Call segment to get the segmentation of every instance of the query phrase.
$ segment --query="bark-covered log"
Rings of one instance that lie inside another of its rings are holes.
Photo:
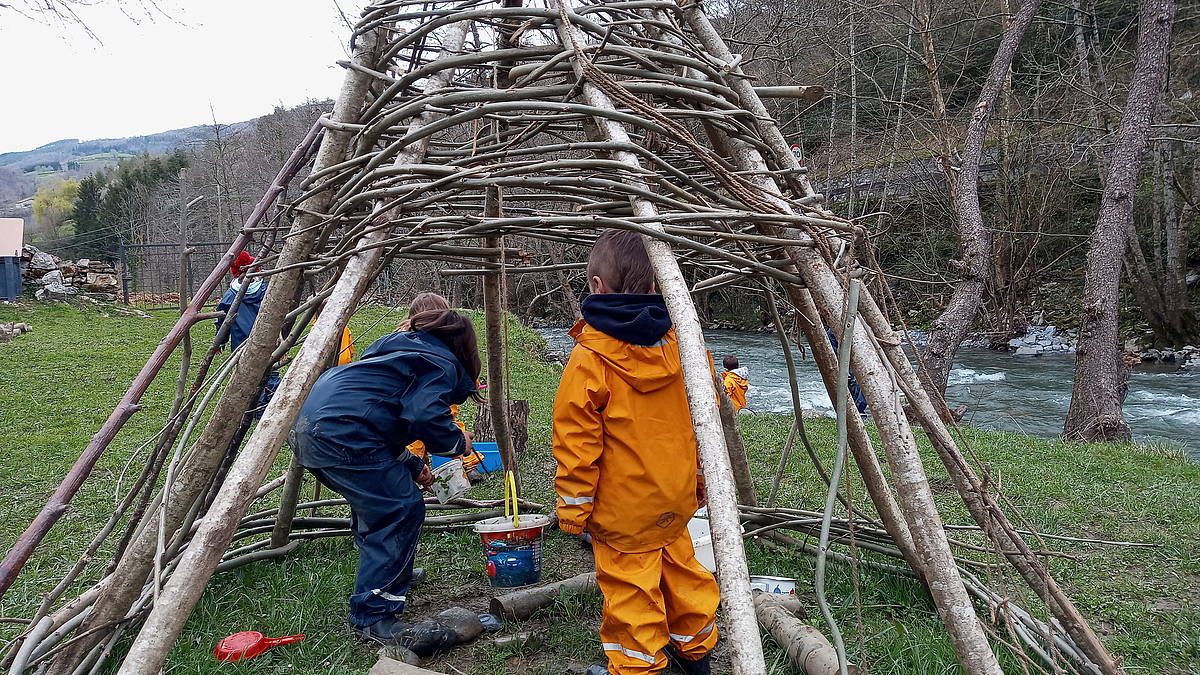
[[[502,595],[494,597],[490,600],[489,611],[493,614],[508,620],[522,620],[531,616],[540,609],[549,605],[563,592],[588,593],[598,591],[594,572],[580,574],[562,581],[537,587],[521,589]]]
[[[508,422],[509,430],[512,440],[512,444],[515,454],[518,459],[523,456],[528,446],[528,420],[530,412],[530,405],[528,400],[522,399],[507,400]],[[496,437],[492,417],[491,406],[479,406],[473,429],[474,441],[495,442]]]
[[[757,620],[786,653],[792,666],[807,675],[837,675],[839,668],[837,654],[828,639],[817,629],[804,623],[785,605],[776,600],[771,594],[757,592],[753,595]],[[849,664],[846,672],[852,674],[860,672],[857,666]]]

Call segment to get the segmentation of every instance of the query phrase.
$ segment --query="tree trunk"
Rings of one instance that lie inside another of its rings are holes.
[[[1195,205],[1185,197],[1185,206],[1181,211],[1176,204],[1177,183],[1174,171],[1173,141],[1162,141],[1155,149],[1155,201],[1152,211],[1152,227],[1147,247],[1139,235],[1137,225],[1131,221],[1127,271],[1138,306],[1154,332],[1156,346],[1180,347],[1193,342],[1197,333],[1197,318],[1188,301],[1186,278],[1187,272],[1188,228],[1195,218]],[[1149,253],[1153,264],[1146,260]]]
[[[1003,89],[1018,48],[1042,0],[1026,0],[1004,34],[987,76],[967,129],[962,160],[957,180],[952,182],[951,194],[958,221],[956,230],[962,251],[961,274],[949,303],[940,316],[933,322],[927,345],[922,352],[918,371],[925,389],[934,401],[942,400],[957,350],[979,314],[992,265],[992,246],[991,233],[983,220],[979,194],[979,172],[988,128],[995,105]],[[932,61],[932,47],[928,46],[927,60]],[[943,416],[948,415],[945,406],[940,406]],[[936,81],[936,70],[929,74]]]
[[[1136,62],[1127,100],[1111,156],[1099,213],[1088,256],[1072,399],[1064,427],[1064,437],[1071,440],[1094,441],[1121,441],[1130,439],[1130,430],[1123,418],[1122,409],[1127,370],[1122,362],[1119,333],[1119,296],[1123,265],[1133,213],[1133,200],[1149,133],[1164,90],[1168,65],[1170,39],[1176,8],[1174,0],[1144,0],[1141,4]]]
[[[739,504],[753,506],[758,506],[755,485],[736,412],[723,386],[714,377],[714,387],[717,394],[720,415],[730,463],[733,473]]]
[[[507,400],[507,410],[508,424],[515,456],[518,460],[523,456],[528,446],[528,419],[530,412],[529,400],[521,399]],[[479,406],[473,430],[475,441],[494,442],[496,437],[492,418],[491,407],[487,405]]]

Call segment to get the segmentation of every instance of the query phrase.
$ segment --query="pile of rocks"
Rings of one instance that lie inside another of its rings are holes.
[[[1143,363],[1159,363],[1176,364],[1186,370],[1200,370],[1200,348],[1192,345],[1185,346],[1177,350],[1168,348],[1161,349],[1144,347],[1135,340],[1130,340],[1125,346],[1127,351],[1137,352]]]
[[[901,331],[901,336],[902,344],[907,345],[911,342],[915,346],[919,348],[924,348],[928,343],[930,332],[925,330],[915,329],[907,329],[907,340]],[[967,335],[960,344],[960,348],[986,348],[990,347],[990,342],[987,336],[973,333]]]
[[[1007,346],[1012,349],[1015,356],[1038,356],[1049,353],[1074,353],[1076,348],[1076,336],[1069,331],[1060,332],[1054,325],[1041,326],[1032,325],[1027,327],[1026,334],[1022,337],[1010,339]]]
[[[1179,355],[1180,368],[1184,370],[1200,372],[1200,348],[1190,345],[1183,347],[1177,354]]]
[[[30,324],[17,322],[18,323],[4,323],[0,324],[0,343],[7,342],[25,333],[32,332]]]
[[[80,295],[103,301],[115,301],[121,288],[119,271],[108,263],[98,260],[81,259],[77,261],[64,261],[53,255],[42,251],[30,245],[25,245],[22,252],[22,275],[24,284],[36,287],[35,296],[38,300],[61,300]]]

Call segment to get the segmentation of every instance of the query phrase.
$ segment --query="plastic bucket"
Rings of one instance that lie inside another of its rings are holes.
[[[791,578],[752,575],[750,578],[750,585],[753,590],[759,590],[766,593],[777,594],[791,595],[795,594],[796,580]]]
[[[471,485],[465,474],[461,459],[454,458],[434,468],[433,472],[435,479],[431,487],[432,491],[440,503],[444,504],[463,495],[470,489]]]
[[[694,517],[688,523],[687,527],[691,538],[697,561],[711,572],[715,573],[716,569],[715,556],[711,539],[711,531],[709,522],[706,518]]]
[[[688,523],[687,527],[691,538],[696,558],[706,569],[715,574],[716,570],[716,564],[711,535],[711,528],[706,508],[702,507]],[[740,531],[745,532],[744,524]]]
[[[549,516],[538,514],[520,515],[518,527],[514,527],[512,516],[503,516],[475,522],[474,529],[481,537],[489,582],[494,587],[514,587],[535,584],[540,580],[542,565],[542,553],[543,531],[550,521]]]

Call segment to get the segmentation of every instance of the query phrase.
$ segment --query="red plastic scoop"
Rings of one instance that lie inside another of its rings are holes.
[[[214,656],[221,661],[235,662],[240,660],[253,658],[260,655],[271,647],[300,641],[304,639],[306,635],[295,635],[276,638],[267,638],[262,633],[255,631],[243,631],[224,638],[216,646],[214,650]]]

